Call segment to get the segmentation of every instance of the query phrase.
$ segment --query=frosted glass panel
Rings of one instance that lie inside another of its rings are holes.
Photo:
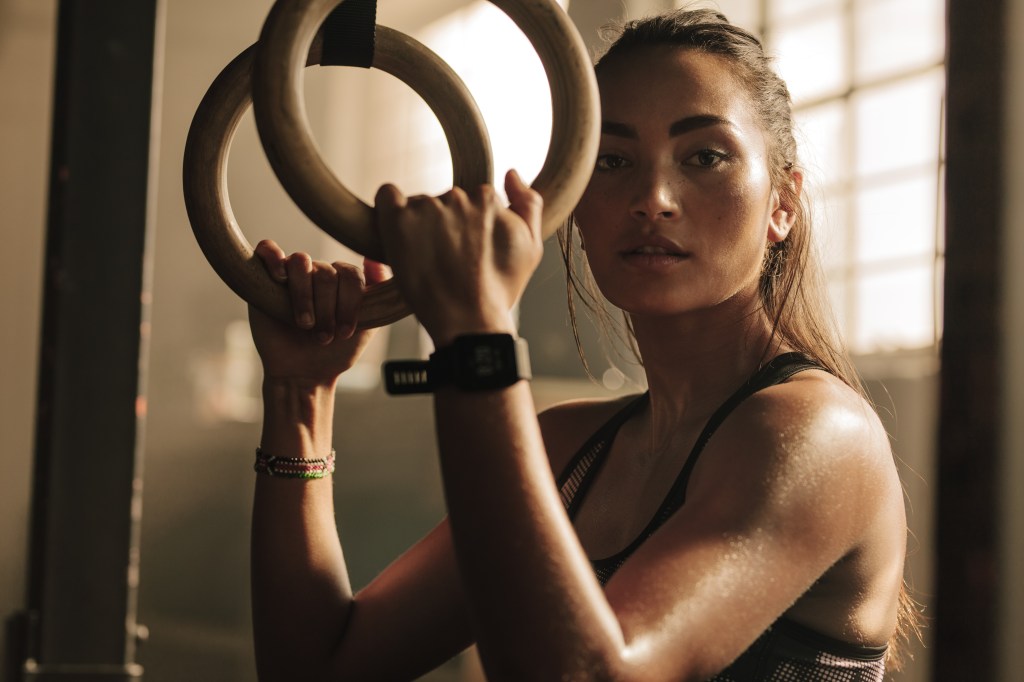
[[[853,100],[856,135],[856,172],[858,177],[937,161],[939,152],[941,99],[944,86],[944,77],[941,68],[920,76],[900,81],[888,86],[861,91]]]
[[[855,79],[859,81],[881,78],[895,73],[941,62],[944,56],[945,4],[943,0],[877,0],[873,2],[854,3],[855,11],[857,57],[855,61]]]
[[[855,353],[862,354],[928,346],[934,343],[933,316],[933,282],[934,272],[932,260],[927,260],[918,266],[897,271],[874,274],[865,274],[856,284],[856,315],[852,346]]]
[[[779,26],[774,35],[772,50],[777,56],[776,67],[788,84],[794,102],[798,103],[841,91],[847,84],[847,41],[841,14],[837,13],[818,20]]]
[[[846,149],[846,136],[844,130],[846,123],[846,107],[842,101],[834,101],[823,105],[800,111],[796,116],[797,130],[797,140],[800,147],[801,163],[806,172],[805,182],[813,188],[823,188],[840,183],[847,174],[848,156]]]
[[[937,176],[933,173],[923,173],[904,181],[889,183],[861,191],[856,198],[857,234],[857,262],[863,264],[875,263],[891,259],[912,256],[927,256],[935,252],[935,227],[937,199]]]

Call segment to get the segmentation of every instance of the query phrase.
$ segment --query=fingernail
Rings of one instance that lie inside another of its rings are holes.
[[[302,313],[299,318],[299,324],[301,327],[308,328],[314,326],[314,317],[309,313]]]
[[[320,332],[317,336],[317,340],[323,345],[329,344],[333,339],[332,335],[326,332]]]
[[[276,273],[276,277],[279,281],[283,282],[287,281],[287,272],[285,268],[281,266]]]

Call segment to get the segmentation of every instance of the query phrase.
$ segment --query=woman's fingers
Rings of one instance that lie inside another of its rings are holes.
[[[313,288],[314,332],[319,343],[326,345],[333,341],[336,333],[336,312],[337,300],[339,295],[337,282],[338,276],[334,266],[321,262],[313,262]]]
[[[543,201],[540,195],[526,184],[515,170],[509,170],[505,178],[505,190],[510,202],[509,208],[524,220],[531,231],[539,235],[541,227],[543,206]]]
[[[291,301],[293,314],[296,325],[303,329],[312,329],[315,324],[315,315],[313,301],[313,263],[311,257],[304,253],[295,253],[288,257],[285,264],[289,295]]]
[[[351,264],[336,261],[333,266],[337,283],[336,288],[337,294],[335,304],[336,308],[332,315],[332,319],[337,321],[335,332],[338,337],[345,339],[351,337],[355,330],[359,309],[365,289],[366,283],[363,270]]]
[[[466,189],[455,188],[437,197],[415,196],[405,197],[394,186],[384,185],[378,191],[376,201],[377,225],[388,261],[393,266],[401,293],[421,323],[436,341],[471,327],[480,328],[481,323],[506,326],[508,312],[520,296],[543,253],[541,225],[542,198],[511,171],[504,181],[510,204],[503,203],[494,187],[487,184]]]
[[[390,217],[398,210],[405,207],[407,203],[407,199],[396,186],[389,184],[384,184],[378,190],[375,197],[375,208],[385,216]]]
[[[260,241],[256,246],[254,250],[255,254],[262,260],[269,274],[277,281],[282,282],[287,281],[286,258],[285,252],[273,241],[268,239]]]
[[[354,333],[358,317],[358,312],[366,287],[386,280],[392,275],[388,265],[366,258],[362,268],[343,262],[330,263],[314,260],[306,253],[298,252],[288,255],[272,240],[263,240],[253,249],[275,279],[286,283],[293,313],[294,325],[311,332],[320,344],[330,344],[336,336],[347,340]],[[397,191],[392,200],[398,199],[404,205],[406,201]]]
[[[365,285],[369,286],[383,282],[392,277],[391,269],[386,265],[377,261],[368,258],[364,258],[363,265],[363,269],[365,281]]]

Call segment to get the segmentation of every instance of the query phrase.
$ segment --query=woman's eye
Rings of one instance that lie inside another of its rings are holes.
[[[717,165],[727,157],[725,153],[710,149],[703,149],[690,157],[689,161],[695,165],[705,168],[711,168]]]
[[[616,170],[624,167],[628,164],[625,159],[619,156],[612,154],[604,154],[598,156],[595,166],[597,170]]]

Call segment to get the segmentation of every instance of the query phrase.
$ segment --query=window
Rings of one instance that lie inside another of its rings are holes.
[[[776,66],[790,87],[807,180],[816,209],[818,239],[835,309],[853,353],[861,355],[934,346],[941,332],[940,305],[943,256],[941,187],[944,168],[942,129],[944,85],[944,2],[933,0],[760,0],[761,21],[767,49],[777,57]]]

